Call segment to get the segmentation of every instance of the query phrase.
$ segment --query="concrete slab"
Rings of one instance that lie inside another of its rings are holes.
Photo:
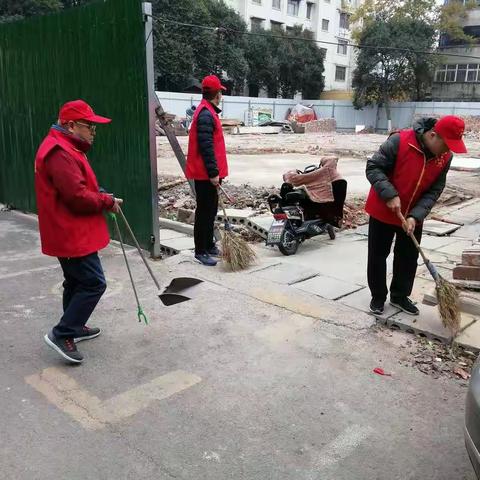
[[[462,238],[474,241],[480,237],[480,222],[475,224],[465,225],[452,234],[452,238]]]
[[[181,238],[186,238],[189,236],[185,234],[174,230],[166,229],[161,229],[160,232],[160,242],[162,242],[168,240],[176,239]]]
[[[424,224],[424,229],[423,227],[424,232],[433,235],[442,236],[450,234],[460,228],[461,225],[456,225],[435,220],[426,220]]]
[[[443,236],[429,235],[427,234],[422,236],[421,244],[422,248],[429,250],[435,250],[442,247],[446,246],[457,241],[457,239],[450,236]]]
[[[432,288],[435,288],[435,282],[431,278],[422,278],[417,276],[415,279],[414,286],[412,293],[410,297],[413,301],[418,303],[422,303],[425,293],[431,292]]]
[[[369,306],[371,300],[371,296],[370,292],[368,288],[364,288],[351,294],[345,296],[337,301],[342,304],[359,310],[366,313],[370,313]],[[388,318],[400,312],[400,310],[392,306],[387,302],[385,305],[385,309],[384,314],[377,316],[376,317],[379,322],[385,323]]]
[[[440,253],[446,254],[449,256],[461,257],[463,251],[468,248],[472,247],[472,241],[466,240],[459,240],[455,241],[455,242],[442,247],[435,250]]]
[[[478,320],[478,316],[475,316],[466,314],[462,314],[462,318],[467,324],[476,320],[476,321],[463,332],[458,335],[456,339],[456,343],[470,350],[476,351],[480,351],[480,323]]]
[[[317,273],[355,284],[366,286],[367,248],[367,238],[357,235],[339,235],[334,241],[327,240],[328,237],[319,237],[308,241],[301,245],[296,255],[289,257],[282,256],[277,250],[265,250],[265,255],[270,258],[282,259],[281,261],[292,265],[301,266],[308,269],[317,269]],[[393,256],[390,256],[387,263],[390,270]]]
[[[252,272],[251,275],[260,278],[282,284],[289,285],[311,278],[318,274],[318,271],[300,266],[282,263],[281,264],[266,268],[259,271]]]
[[[480,206],[478,200],[476,200],[460,208],[443,215],[443,218],[450,221],[464,224],[466,225],[474,223],[480,218]]]
[[[193,225],[191,225],[176,221],[160,217],[159,220],[160,230],[160,234],[162,234],[163,229],[171,230],[188,235],[193,236],[193,231],[194,229]]]
[[[420,304],[416,304],[420,311],[419,316],[412,316],[405,313],[401,312],[391,317],[387,320],[387,324],[396,327],[409,333],[413,333],[443,343],[447,343],[451,341],[451,332],[443,326],[437,307]],[[461,329],[472,321],[468,315],[462,316]]]
[[[226,213],[229,219],[232,223],[239,224],[244,224],[246,219],[252,217],[254,213],[251,209],[235,209],[227,208]],[[219,210],[217,217],[218,222],[224,220],[223,210]]]
[[[480,294],[475,292],[469,291],[459,291],[459,306],[462,313],[472,315],[480,319]],[[438,304],[437,300],[435,286],[429,290],[425,291],[422,303],[433,306],[435,306]]]
[[[186,237],[174,238],[166,240],[161,240],[161,251],[170,255],[178,253],[185,250],[192,250],[195,248],[194,243],[194,239],[191,237],[184,236]]]
[[[319,275],[315,277],[295,284],[294,287],[309,293],[332,300],[336,300],[340,298],[355,292],[364,288],[363,286],[350,283],[330,277]]]
[[[364,236],[368,236],[369,225],[368,223],[357,227],[354,231],[354,233]]]
[[[262,237],[264,239],[266,239],[272,223],[274,218],[270,215],[268,216],[263,216],[251,217],[247,218],[245,222],[245,226],[255,233]]]
[[[480,159],[478,158],[467,157],[459,156],[455,155],[452,161],[450,169],[457,171],[476,172],[480,172]]]

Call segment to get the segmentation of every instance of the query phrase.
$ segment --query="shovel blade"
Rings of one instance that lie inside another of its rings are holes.
[[[162,302],[165,306],[170,306],[184,302],[190,300],[190,298],[183,295],[171,293],[161,293],[163,294],[159,294],[159,297]]]
[[[159,294],[159,297],[164,305],[169,306],[191,300],[191,297],[187,296],[188,290],[204,281],[194,278],[190,277],[178,277],[173,279],[169,285],[164,289],[163,293]]]
[[[177,277],[172,280],[170,284],[166,287],[163,293],[165,294],[169,293],[178,294],[183,292],[188,289],[197,285],[204,281],[194,278],[190,277]]]

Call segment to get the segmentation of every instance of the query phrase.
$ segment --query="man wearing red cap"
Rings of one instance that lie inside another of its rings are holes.
[[[106,193],[101,193],[94,173],[86,156],[94,141],[97,123],[102,124],[110,123],[110,119],[96,115],[90,106],[82,100],[65,103],[60,111],[58,123],[53,125],[39,148],[35,160],[35,184],[40,234],[43,254],[58,257],[64,276],[63,315],[57,325],[44,338],[46,343],[71,363],[82,363],[83,357],[76,347],[76,342],[97,337],[100,333],[99,328],[90,328],[85,325],[107,287],[101,263],[97,253],[109,244],[109,234],[103,213],[109,211],[118,212],[122,201]]]
[[[454,116],[447,116],[438,120],[431,118],[421,120],[411,129],[392,134],[367,163],[366,170],[367,177],[372,186],[366,204],[366,211],[370,215],[368,245],[368,282],[372,297],[369,309],[378,316],[383,313],[388,291],[386,283],[386,261],[392,246],[393,238],[396,237],[394,251],[393,276],[390,288],[390,303],[411,315],[418,315],[418,309],[408,297],[412,291],[417,267],[418,251],[407,234],[413,232],[419,243],[421,239],[423,222],[440,196],[446,184],[446,178],[452,159],[452,153],[466,153],[466,147],[462,139],[465,128],[464,120]],[[407,225],[403,229],[400,213],[406,218]]]
[[[196,109],[190,129],[186,171],[186,177],[195,181],[196,203],[194,234],[195,248],[195,258],[206,266],[215,266],[218,262],[214,257],[220,255],[214,241],[214,224],[218,208],[218,187],[223,179],[228,176],[228,167],[222,125],[219,117],[222,92],[226,89],[215,75],[211,75],[204,78],[202,82],[202,88],[203,100]]]

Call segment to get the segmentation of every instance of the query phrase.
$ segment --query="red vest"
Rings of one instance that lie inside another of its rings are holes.
[[[228,175],[228,168],[225,143],[223,134],[223,130],[221,122],[212,104],[206,100],[203,99],[194,114],[189,136],[189,140],[187,160],[186,170],[185,174],[188,179],[199,180],[208,180],[209,178],[204,162],[199,150],[197,134],[197,123],[200,112],[205,108],[211,112],[215,123],[213,138],[214,147],[214,151],[220,178],[226,178]]]
[[[55,148],[61,148],[74,158],[83,172],[87,188],[94,192],[98,192],[99,188],[96,177],[85,154],[73,146],[69,141],[67,136],[56,130],[52,129],[39,147],[35,160],[35,184],[40,235],[43,253],[50,256],[71,258],[86,256],[106,247],[109,242],[109,235],[105,218],[102,213],[80,215],[72,213],[62,201],[46,172],[45,160],[50,152]]]
[[[451,155],[451,151],[428,161],[417,140],[415,130],[400,131],[400,144],[394,169],[389,178],[399,195],[404,216],[408,214],[423,194],[427,191],[447,165]],[[378,220],[388,224],[401,225],[401,221],[387,206],[385,201],[381,199],[372,186],[368,197],[365,209],[368,214]]]

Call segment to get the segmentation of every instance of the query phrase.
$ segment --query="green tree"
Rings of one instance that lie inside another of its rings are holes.
[[[280,64],[278,60],[280,41],[276,36],[281,34],[278,32],[273,32],[262,29],[260,29],[255,32],[261,35],[255,36],[249,36],[248,41],[246,55],[249,67],[248,78],[249,85],[253,85],[267,90],[269,97],[277,98],[280,93]]]
[[[213,73],[228,79],[233,90],[238,92],[243,86],[248,70],[248,65],[245,55],[247,43],[242,32],[246,32],[246,25],[242,18],[232,9],[228,8],[223,1],[209,0],[155,0],[153,1],[155,34],[154,38],[155,58],[155,66],[160,87],[172,90],[181,90],[187,86],[192,77],[197,78]],[[163,18],[183,23],[211,26],[211,30],[163,22]]]
[[[247,54],[250,70],[248,79],[250,83],[266,89],[270,97],[276,97],[280,95],[285,98],[292,98],[297,92],[301,92],[304,98],[318,98],[324,87],[323,73],[324,69],[324,53],[313,40],[314,34],[307,30],[303,30],[301,26],[295,26],[291,32],[258,30],[261,36],[250,36]]]
[[[26,17],[60,11],[62,7],[62,2],[59,0],[0,0],[0,22],[5,22],[17,20]]]
[[[434,55],[438,38],[438,29],[440,24],[441,10],[437,6],[435,0],[366,0],[353,16],[352,21],[361,26],[355,29],[353,37],[356,42],[369,48],[359,48],[356,68],[353,75],[354,103],[357,108],[372,104],[379,104],[385,106],[388,120],[391,119],[390,106],[391,100],[423,100],[430,87],[435,69],[441,57]]]

